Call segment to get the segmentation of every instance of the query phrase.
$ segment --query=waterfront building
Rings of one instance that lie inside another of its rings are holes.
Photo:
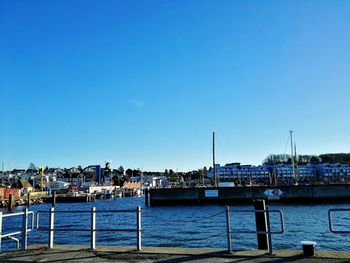
[[[261,165],[257,166],[249,165],[240,165],[240,163],[230,163],[232,164],[227,164],[221,167],[220,164],[215,164],[214,168],[219,181],[230,182],[234,182],[239,185],[253,183],[253,182],[258,183],[269,182],[271,173],[269,165]],[[208,175],[209,179],[214,177],[214,170],[209,168]]]
[[[316,167],[319,180],[329,182],[340,182],[349,181],[350,179],[350,165],[348,164],[338,164],[340,163],[330,164],[326,163],[324,164],[320,164]]]

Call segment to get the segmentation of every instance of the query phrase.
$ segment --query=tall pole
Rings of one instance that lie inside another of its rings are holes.
[[[293,176],[295,179],[295,171],[294,160],[293,145],[293,132],[295,131],[290,130],[289,133],[290,131],[291,143],[291,157],[293,172]]]
[[[296,145],[294,142],[294,156],[295,160],[294,158],[295,162],[295,174],[297,178],[299,174],[298,169],[298,165],[297,154]]]
[[[213,163],[214,179],[214,184],[216,188],[217,186],[217,178],[215,164],[215,132],[213,132]]]
[[[2,162],[2,172],[1,183],[3,186],[4,182],[4,162]]]

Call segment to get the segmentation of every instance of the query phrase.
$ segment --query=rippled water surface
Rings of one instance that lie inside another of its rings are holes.
[[[103,210],[134,209],[138,206],[142,206],[142,246],[207,247],[226,248],[226,223],[225,206],[219,205],[191,206],[145,207],[143,198],[125,198],[110,200],[101,200],[91,203],[57,203],[56,211],[65,210],[73,211],[80,210],[90,211],[91,207],[95,206],[97,211],[96,225],[97,229],[130,229],[136,227],[136,213],[120,213],[114,214],[97,212]],[[285,233],[273,235],[273,249],[301,249],[300,240],[307,240],[316,241],[318,250],[350,251],[350,234],[334,234],[329,231],[327,211],[331,208],[350,208],[350,204],[321,204],[289,205],[271,204],[270,209],[282,210],[285,220]],[[69,229],[66,231],[55,231],[55,244],[78,244],[90,246],[90,232],[73,232],[68,230],[79,229],[89,229],[91,217],[90,213],[57,213],[55,217],[55,227]],[[127,245],[136,246],[136,232],[118,232],[107,231],[96,233],[97,245]],[[255,219],[253,213],[239,213],[235,211],[253,209],[253,206],[245,205],[243,206],[231,206],[231,226],[233,232],[243,230],[255,230]],[[248,250],[257,248],[256,236],[252,234],[238,234],[232,233],[232,245],[234,250]],[[338,212],[333,215],[334,227],[338,230],[350,230],[350,212]],[[29,233],[28,244],[41,243],[47,243],[48,237],[47,231],[39,231],[35,230]],[[20,229],[21,223],[20,218],[4,218],[4,228],[3,233],[16,229]],[[279,215],[271,212],[271,219],[272,229],[276,231],[280,229]],[[32,205],[29,210],[36,211],[49,211],[50,204]],[[40,227],[48,228],[48,214],[41,214],[40,219]],[[14,242],[4,239],[3,244],[3,249],[14,248]],[[17,207],[15,211],[22,211],[23,207]],[[7,209],[2,211],[7,214]]]

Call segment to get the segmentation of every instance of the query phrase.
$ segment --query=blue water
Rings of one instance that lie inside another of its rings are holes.
[[[97,229],[119,229],[136,227],[136,213],[100,214],[100,210],[134,209],[138,206],[142,206],[142,246],[202,247],[226,248],[226,223],[225,206],[221,205],[156,207],[145,207],[143,198],[138,197],[109,200],[98,200],[92,203],[60,203],[56,204],[56,210],[85,210],[90,211],[91,207],[96,207],[97,212],[96,225]],[[331,208],[350,208],[350,204],[330,204],[290,205],[272,204],[269,209],[277,209],[283,212],[285,220],[285,232],[281,234],[275,234],[272,238],[274,249],[301,249],[300,241],[305,240],[317,241],[317,250],[350,251],[350,234],[334,234],[329,231],[327,210]],[[97,245],[136,246],[136,232],[117,232],[108,231],[96,233]],[[78,229],[89,229],[91,217],[89,213],[57,214],[55,216],[55,228]],[[248,205],[241,206],[231,206],[231,226],[233,232],[240,230],[255,230],[255,219],[253,213],[236,213],[237,210],[254,209]],[[55,231],[55,244],[77,244],[89,246],[90,238],[90,232],[81,232]],[[256,234],[238,234],[232,233],[232,246],[234,250],[244,250],[257,249]],[[350,230],[350,212],[340,212],[333,215],[334,227],[338,230]],[[29,233],[28,244],[46,244],[48,239],[47,231],[35,230]],[[16,229],[20,229],[22,219],[18,218],[4,218],[4,228],[3,233]],[[271,217],[272,230],[276,231],[280,229],[279,215],[272,212]],[[50,204],[32,205],[29,210],[36,211],[40,210],[49,211]],[[48,214],[41,214],[40,219],[40,227],[48,227]],[[14,243],[5,239],[3,243],[3,249],[14,249]],[[17,207],[14,212],[22,211],[23,207]],[[7,214],[7,209],[2,211]]]

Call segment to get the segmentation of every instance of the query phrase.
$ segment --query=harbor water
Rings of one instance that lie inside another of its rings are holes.
[[[183,206],[146,207],[142,196],[108,200],[100,200],[90,203],[57,203],[55,209],[70,211],[83,210],[90,211],[92,207],[96,207],[97,214],[96,219],[96,229],[136,229],[136,213],[98,213],[103,210],[136,209],[137,205],[142,207],[142,245],[158,247],[184,247],[219,248],[226,249],[226,222],[225,205]],[[335,234],[330,232],[328,224],[328,210],[332,208],[350,208],[350,204],[291,204],[287,205],[281,204],[272,204],[268,207],[272,210],[280,210],[284,213],[285,225],[285,233],[272,235],[273,249],[284,250],[301,250],[300,241],[305,240],[317,241],[317,249],[327,251],[350,251],[350,234]],[[90,232],[73,232],[68,230],[81,229],[90,229],[91,213],[55,213],[55,228],[64,228],[68,231],[56,231],[54,237],[55,244],[73,244],[90,246]],[[240,210],[252,210],[253,206],[248,205],[236,206],[231,206],[232,250],[248,250],[257,249],[256,234],[239,234],[234,232],[244,230],[255,231],[255,222],[254,213],[239,213]],[[118,232],[106,231],[96,233],[96,246],[136,246],[136,232]],[[350,212],[338,212],[333,215],[334,228],[338,230],[350,230]],[[28,244],[47,244],[48,238],[47,231],[35,230],[29,233]],[[3,219],[3,233],[21,228],[21,217],[12,217]],[[271,212],[271,225],[273,231],[278,231],[280,227],[279,215]],[[30,211],[49,211],[51,204],[31,205]],[[48,214],[40,214],[40,227],[48,228]],[[16,246],[13,241],[3,239],[3,250],[12,249]],[[13,212],[22,211],[24,207],[17,207]],[[2,213],[9,213],[6,209]]]

